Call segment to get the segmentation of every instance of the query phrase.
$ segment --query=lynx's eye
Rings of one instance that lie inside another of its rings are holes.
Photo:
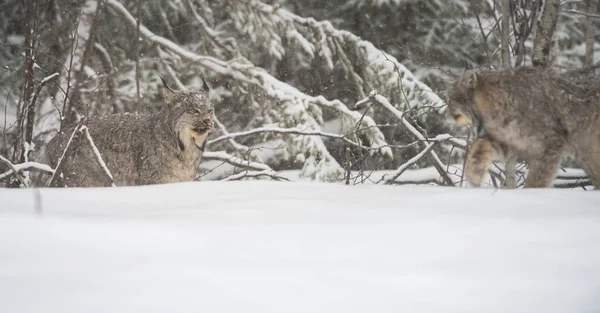
[[[196,108],[194,108],[189,111],[191,114],[195,114],[196,115],[201,113],[200,109]]]

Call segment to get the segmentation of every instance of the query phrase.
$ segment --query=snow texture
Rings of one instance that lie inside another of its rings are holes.
[[[78,189],[0,189],[0,300],[3,312],[19,313],[120,312],[261,312],[379,312],[509,313],[526,312],[563,313],[591,313],[600,311],[600,193],[572,190],[500,190],[414,186],[345,186],[337,184],[256,182],[199,182],[137,187]]]

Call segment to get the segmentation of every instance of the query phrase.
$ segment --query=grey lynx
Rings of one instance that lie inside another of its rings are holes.
[[[200,162],[206,142],[206,138],[213,127],[213,105],[208,97],[209,88],[204,80],[204,90],[195,92],[175,91],[169,88],[163,80],[163,107],[159,112],[149,115],[141,115],[128,113],[106,116],[89,120],[86,126],[117,186],[146,185],[189,181],[193,180]],[[51,186],[86,187],[109,186],[109,180],[102,170],[95,158],[91,146],[83,134],[77,134],[71,143],[65,155],[61,179],[55,181]],[[46,153],[46,157],[52,167],[56,167],[66,145],[76,125],[72,125],[50,141]]]
[[[600,189],[600,83],[596,75],[585,71],[561,74],[549,69],[526,67],[519,68],[476,72],[468,70],[461,77],[457,79],[447,93],[447,118],[452,119],[459,125],[475,125],[484,136],[475,140],[468,154],[465,169],[466,178],[472,185],[479,186],[492,161],[503,161],[517,158],[528,162],[529,170],[525,182],[525,188],[548,187],[552,184],[563,157],[567,153],[572,153],[580,165],[590,177],[596,189]]]

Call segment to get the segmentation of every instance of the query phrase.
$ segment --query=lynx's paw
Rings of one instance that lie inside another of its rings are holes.
[[[474,141],[467,155],[464,172],[467,180],[469,184],[475,187],[480,187],[483,180],[486,176],[490,165],[492,161],[503,161],[506,155],[506,151],[500,143],[493,141],[491,138],[483,137]]]

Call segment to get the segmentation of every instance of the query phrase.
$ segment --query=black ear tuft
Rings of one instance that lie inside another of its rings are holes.
[[[161,80],[163,84],[162,92],[164,105],[170,103],[173,98],[175,94],[175,91],[168,86],[164,78],[163,77],[159,75],[159,77]]]
[[[210,87],[207,82],[204,78],[205,77],[202,77],[203,85],[203,90],[208,93],[209,91],[210,93]]]
[[[168,86],[164,78],[160,75],[158,75],[161,80],[163,84],[163,86],[168,88]]]
[[[469,70],[473,68],[472,64],[466,60],[462,61],[464,62],[465,70]]]

